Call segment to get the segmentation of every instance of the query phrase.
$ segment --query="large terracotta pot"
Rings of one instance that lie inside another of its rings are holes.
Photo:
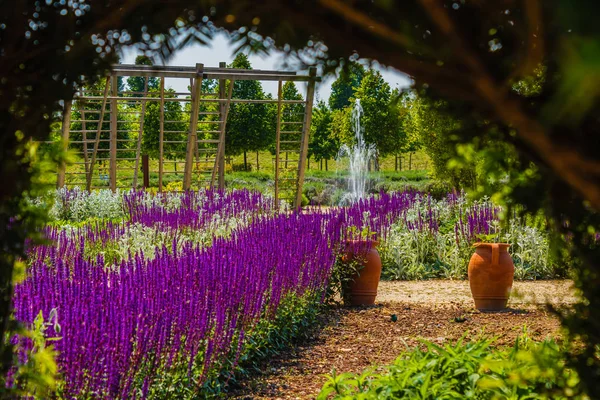
[[[350,285],[350,305],[374,305],[378,286],[380,278],[382,266],[381,260],[376,247],[380,242],[374,240],[370,241],[362,240],[352,240],[346,242],[344,261],[357,261],[362,267],[358,274]]]
[[[468,276],[471,290],[475,303],[476,309],[489,311],[505,309],[511,291],[514,275],[514,265],[512,259],[507,250],[510,245],[503,243],[475,243],[476,250],[470,260],[468,268]]]

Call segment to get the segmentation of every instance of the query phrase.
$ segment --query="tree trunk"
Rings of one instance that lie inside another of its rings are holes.
[[[286,151],[285,154],[285,169],[289,168],[288,167],[288,160],[289,152]]]
[[[243,152],[244,162],[244,170],[246,171],[248,170],[247,165],[247,155],[246,151]]]
[[[177,173],[177,161],[174,161],[174,172]]]
[[[378,171],[377,172],[380,170],[379,159],[379,155],[377,155],[373,161],[374,165],[374,171]]]
[[[328,171],[328,159],[325,159],[325,170]]]
[[[259,171],[259,151],[256,151],[256,171]]]
[[[409,155],[409,168],[407,169],[411,170],[412,168],[412,156],[413,152],[410,152]]]
[[[398,170],[398,154],[395,154],[395,169],[394,169],[396,173]]]
[[[320,162],[320,169],[322,172],[323,168],[323,159],[321,159]]]
[[[307,170],[310,170],[310,157],[307,157]]]

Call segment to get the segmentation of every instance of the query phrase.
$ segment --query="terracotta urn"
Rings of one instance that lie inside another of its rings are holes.
[[[512,286],[514,275],[514,265],[511,257],[507,250],[510,245],[503,243],[477,243],[473,246],[477,249],[470,260],[468,268],[468,277],[473,298],[477,309],[484,311],[492,311],[505,309],[507,304]]]
[[[343,258],[345,262],[353,261],[357,261],[361,267],[357,275],[353,277],[353,282],[349,285],[350,297],[350,304],[355,306],[360,305],[374,305],[382,267],[382,262],[376,247],[380,243],[376,240],[348,240],[345,244],[345,249]]]

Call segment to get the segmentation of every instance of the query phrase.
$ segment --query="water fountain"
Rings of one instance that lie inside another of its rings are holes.
[[[341,205],[351,204],[365,198],[367,193],[368,173],[368,169],[370,161],[375,159],[376,155],[376,148],[374,144],[365,144],[363,128],[360,121],[363,113],[362,107],[360,103],[360,99],[356,99],[351,118],[352,126],[355,136],[355,142],[353,146],[342,145],[337,158],[348,157],[349,165],[348,193],[344,194],[341,200]]]

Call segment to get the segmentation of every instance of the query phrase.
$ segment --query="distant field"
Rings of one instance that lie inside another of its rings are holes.
[[[417,151],[411,156],[408,154],[403,155],[400,159],[398,170],[402,171],[409,170],[426,170],[430,168],[431,164],[427,155],[421,151]],[[348,165],[347,160],[336,161],[332,159],[327,161],[317,162],[309,159],[308,166],[310,170],[326,170],[332,171],[339,170],[346,170]],[[274,156],[267,152],[258,152],[258,170],[272,172],[274,169]],[[380,159],[380,171],[395,171],[395,156],[389,156]],[[253,172],[257,170],[257,157],[255,152],[247,154],[247,163]],[[231,157],[231,164],[240,168],[243,164],[243,155]],[[290,153],[289,158],[292,159],[297,155]],[[285,159],[284,155],[281,159]]]
[[[274,180],[274,156],[267,151],[263,152],[247,154],[247,164],[249,171],[243,171],[244,165],[243,155],[227,157],[226,170],[226,182],[231,186],[240,187],[245,181],[266,180]],[[380,160],[380,172],[373,175],[378,180],[423,180],[423,178],[413,179],[409,177],[423,177],[427,175],[424,171],[430,169],[430,162],[427,156],[422,152],[416,152],[411,156],[407,154],[400,158],[398,164],[398,171],[395,171],[396,163],[395,157],[385,157]],[[347,160],[330,160],[318,162],[308,160],[307,178],[311,177],[316,180],[320,178],[327,179],[334,179],[344,176],[347,172]],[[172,182],[181,182],[183,178],[184,162],[180,160],[165,160],[164,167],[163,185],[165,186]],[[134,161],[118,161],[117,186],[122,188],[131,187],[133,180],[135,165]],[[67,167],[67,184],[73,186],[77,185],[85,186],[85,167],[81,164],[74,164]],[[92,183],[93,187],[108,187],[108,161],[103,164],[95,166]],[[150,187],[158,187],[158,160],[152,158],[149,163],[150,175]],[[298,165],[293,161],[297,155],[290,152],[288,168],[292,173]],[[199,165],[204,171],[205,176],[209,177],[213,163],[203,163]],[[142,173],[138,172],[137,186],[142,187]],[[74,160],[78,163],[83,160]],[[284,154],[281,160],[285,160]]]

